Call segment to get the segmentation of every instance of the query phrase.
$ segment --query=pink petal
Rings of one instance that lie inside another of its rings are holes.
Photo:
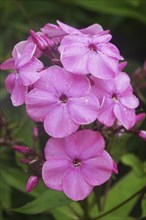
[[[24,66],[19,69],[20,77],[22,81],[23,85],[27,86],[31,85],[35,82],[40,78],[41,74],[36,71],[39,71],[43,68],[43,64],[38,60],[35,58],[34,57],[31,61]]]
[[[17,63],[17,68],[23,67],[25,65],[31,60],[35,52],[36,48],[36,44],[35,44],[32,42],[26,42],[26,43],[20,58],[18,62]]]
[[[133,127],[135,123],[136,118],[135,113],[136,112],[132,109],[130,109],[128,108],[123,106],[122,104],[118,103],[119,104],[115,104],[114,107],[114,113],[116,117],[123,126],[127,129],[129,129]]]
[[[58,20],[57,21],[58,24],[64,32],[68,34],[81,34],[79,30],[62,22]]]
[[[16,75],[15,73],[10,73],[12,74],[9,74],[5,80],[5,84],[7,89],[10,94],[11,94],[13,90],[15,85]]]
[[[76,97],[81,97],[86,95],[89,94],[91,88],[90,85],[88,78],[86,76],[74,75],[72,73],[72,75],[69,73],[71,75],[70,80],[70,86],[67,92],[67,96],[71,98]],[[68,83],[69,85],[69,80]]]
[[[116,76],[115,81],[115,87],[117,92],[120,93],[124,92],[128,87],[130,84],[130,80],[129,76],[125,73],[123,72],[121,72]]]
[[[86,160],[90,158],[96,157],[102,153],[104,149],[105,145],[104,139],[98,131],[86,130],[81,130],[67,137],[65,137],[66,143],[66,148],[64,149],[68,149],[65,151],[71,156],[69,157],[73,159],[75,158],[79,158],[82,160]]]
[[[25,98],[27,91],[27,87],[26,87],[23,85],[22,84],[20,78],[18,77],[15,81],[15,85],[13,90],[12,93],[11,97],[12,103],[14,106],[19,106],[23,104],[25,100]]]
[[[37,88],[41,90],[44,90],[50,93],[55,95],[57,98],[58,94],[56,88],[54,87],[54,83],[52,83],[52,75],[56,74],[55,75],[57,79],[57,75],[58,73],[59,72],[55,73],[54,72],[54,66],[53,66],[51,67],[50,67],[42,71],[41,70],[41,74],[40,72],[41,76],[38,81],[34,84],[34,88]],[[56,82],[57,80],[56,78]]]
[[[49,160],[51,158],[61,158],[59,159],[63,158],[67,160],[71,160],[70,150],[74,151],[72,150],[74,149],[70,149],[70,143],[64,138],[50,138],[47,143],[45,147],[45,156],[46,160]]]
[[[84,75],[88,73],[87,69],[88,57],[88,47],[86,50],[86,48],[79,45],[80,46],[71,46],[67,48],[66,47],[61,55],[61,61],[65,69],[73,73],[78,74],[82,74]]]
[[[106,43],[110,41],[112,37],[111,34],[107,33],[104,31],[102,32],[97,35],[93,37],[93,44],[97,44],[97,47],[101,45],[98,44],[102,43]]]
[[[83,96],[88,93],[89,93],[90,89],[90,86],[89,81],[86,77],[77,75],[73,75],[66,71],[62,68],[58,66],[52,66],[41,72],[41,77],[37,83],[36,82],[35,87],[39,88],[44,90],[45,89],[50,92],[56,94],[58,97],[58,99],[60,95],[65,94],[69,97],[78,97]]]
[[[120,60],[123,59],[120,55],[119,51],[116,46],[110,43],[101,43],[97,45],[97,50],[98,50],[104,54],[105,55],[109,57],[112,57]]]
[[[102,29],[101,25],[97,24],[94,24],[86,28],[82,29],[80,29],[80,33],[81,32],[84,34],[89,34],[91,36],[95,35],[101,32],[102,30],[103,32],[103,27]]]
[[[51,107],[50,104],[54,103],[56,100],[55,96],[52,94],[46,91],[35,88],[28,93],[26,97],[25,102],[27,106],[26,105],[26,110],[28,114],[33,120],[38,121],[43,121],[50,110]],[[53,111],[53,107],[54,107],[53,105],[52,109]]]
[[[118,61],[116,59],[106,56],[103,54],[98,54],[94,52],[90,52],[90,56],[88,64],[88,68],[89,72],[93,74],[96,77],[104,79],[111,79],[111,78],[115,77],[118,72]]]
[[[17,43],[14,48],[12,52],[12,55],[15,60],[15,65],[18,65],[19,59],[20,61],[21,54],[22,54],[27,41],[22,41],[18,43]]]
[[[100,109],[98,113],[97,118],[101,123],[109,127],[113,125],[115,121],[115,117],[113,111],[113,104],[112,100],[106,97],[105,99],[104,97],[104,100]]]
[[[96,158],[92,158],[82,162],[81,167],[81,169],[83,176],[87,182],[88,183],[93,186],[100,185],[107,181],[111,176],[113,171],[113,161],[109,154],[105,151],[100,155],[100,156]]]
[[[76,131],[79,127],[80,126],[73,122],[73,121],[70,117],[67,111],[67,109],[66,105],[59,104],[59,105],[50,106],[52,107],[46,117],[44,123],[44,127],[46,132],[51,136],[59,138],[64,137]]]
[[[92,90],[94,94],[98,97],[100,101],[102,101],[104,96],[106,95],[107,96],[111,96],[109,95],[115,91],[115,89],[114,85],[113,80],[105,80],[92,76],[91,75],[91,80],[93,80],[94,85],[92,86]]]
[[[14,58],[11,58],[5,61],[0,65],[0,69],[3,70],[11,69],[15,69],[15,65]]]
[[[44,182],[47,187],[57,190],[62,191],[62,182],[64,177],[68,171],[70,164],[70,162],[68,160],[56,158],[51,158],[43,164],[42,173],[42,177]]]
[[[61,44],[58,49],[59,49],[59,50],[61,54],[63,53],[65,48],[67,48],[69,51],[70,54],[70,47],[72,47],[76,46],[76,50],[78,50],[79,47],[83,48],[82,47],[86,48],[87,51],[89,49],[85,46],[88,46],[88,42],[90,38],[88,36],[82,35],[68,35],[66,36],[62,39]],[[72,50],[71,52],[75,53],[77,52]]]
[[[87,124],[93,122],[97,117],[97,115],[99,107],[99,102],[95,95],[91,93],[88,96],[79,98],[72,98],[68,104],[68,108],[69,114],[70,114],[73,121],[78,124]]]
[[[87,183],[84,179],[80,170],[80,169],[73,168],[63,179],[63,190],[66,195],[71,199],[75,201],[77,201],[85,199],[91,192],[93,188],[92,186]]]
[[[57,66],[53,66],[49,68],[48,69],[48,74],[50,74],[51,81],[55,88],[58,93],[58,94],[62,95],[60,94],[66,94],[69,89],[70,89],[72,82],[74,83],[74,80],[77,78],[72,77],[71,74],[66,71],[62,68]]]
[[[122,104],[126,107],[131,109],[136,108],[137,108],[139,104],[139,100],[138,99],[135,95],[131,94],[132,95],[126,95],[128,96],[123,95],[125,96],[120,96],[119,99]]]
[[[58,26],[53,24],[47,23],[42,29],[41,27],[41,31],[49,36],[50,38],[63,36],[67,34]]]

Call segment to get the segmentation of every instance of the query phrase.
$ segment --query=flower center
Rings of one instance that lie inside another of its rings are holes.
[[[116,94],[114,92],[112,95],[112,99],[114,102],[118,102],[118,99]]]
[[[77,158],[75,160],[74,158],[73,164],[76,168],[77,167],[81,165],[81,160]]]
[[[62,94],[59,98],[60,102],[63,103],[67,103],[68,99],[68,97],[64,94]]]
[[[93,51],[97,51],[97,49],[96,45],[95,45],[91,43],[92,44],[89,44],[88,48]]]

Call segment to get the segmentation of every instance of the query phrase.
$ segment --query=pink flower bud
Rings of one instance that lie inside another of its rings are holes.
[[[114,174],[118,174],[118,168],[116,163],[113,159],[113,172]]]
[[[29,192],[33,190],[37,185],[39,181],[39,178],[36,176],[30,176],[27,182],[26,187],[26,192]]]
[[[25,158],[23,158],[19,160],[20,163],[27,164],[31,161],[30,160]]]
[[[125,61],[120,63],[119,64],[119,70],[121,71],[127,66],[127,62]]]
[[[145,118],[146,114],[144,113],[138,113],[140,114],[136,115],[136,120],[135,124],[139,123],[141,121]]]
[[[15,145],[11,148],[13,148],[13,150],[23,154],[28,154],[30,152],[30,148],[29,148],[25,146]]]
[[[46,34],[37,33],[32,30],[30,30],[30,33],[32,38],[35,44],[36,43],[38,45],[39,49],[43,51],[49,48],[51,44],[51,43],[50,39],[46,36],[44,35]]]
[[[38,137],[38,128],[39,127],[35,126],[33,128],[33,137],[36,138]]]
[[[144,130],[140,130],[138,134],[139,137],[146,141],[146,131]]]

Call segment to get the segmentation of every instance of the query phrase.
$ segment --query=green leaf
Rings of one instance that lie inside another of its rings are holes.
[[[63,206],[71,202],[65,195],[65,194],[61,192],[55,191],[49,189],[41,195],[36,199],[29,203],[19,208],[15,209],[14,210],[14,211],[26,214],[36,214],[43,213],[43,212],[51,210],[55,208]]]
[[[2,177],[1,179],[0,188],[0,192],[1,196],[0,194],[0,200],[2,205],[2,209],[3,208],[7,210],[11,207],[11,191],[10,187],[3,179]]]
[[[145,195],[144,195],[141,203],[142,213],[141,217],[146,217],[146,192]]]
[[[72,203],[71,203],[66,206],[57,208],[58,209],[53,209],[51,212],[51,213],[55,218],[56,220],[60,220],[60,216],[62,216],[62,219],[69,220],[76,220],[80,219],[80,216],[83,216],[83,211],[78,203],[74,202]]]
[[[26,193],[25,188],[26,188],[26,184],[29,177],[29,175],[20,170],[13,168],[3,167],[3,169],[1,169],[1,175],[5,182],[10,186],[22,192]],[[41,195],[45,190],[45,187],[44,186],[40,181],[39,186],[29,193],[29,195],[34,196],[32,197],[37,197]]]
[[[105,209],[106,211],[109,210],[122,202],[127,199],[140,189],[145,186],[145,177],[139,178],[141,177],[136,176],[134,172],[131,172],[126,175],[113,186],[109,192],[107,196],[107,199],[105,205]],[[119,220],[121,218],[125,219],[127,218],[129,213],[134,205],[138,197],[134,198],[130,201],[116,210],[112,213],[108,215],[107,214],[107,218],[100,218],[103,219],[114,219],[113,217],[119,216]]]
[[[110,153],[115,161],[118,162],[120,160],[121,156],[125,154],[126,152],[127,143],[128,139],[132,136],[128,134],[124,134],[120,137],[116,137],[118,138],[114,139],[113,143],[111,145],[110,149]]]
[[[15,125],[15,128],[11,129],[11,136],[14,138],[12,139],[19,140],[17,141],[23,143],[31,147],[33,143],[32,135],[32,131],[34,124],[34,122],[28,117],[26,113],[25,108],[24,106],[16,107],[12,106],[12,104],[8,96],[7,99],[3,101],[3,105],[1,105],[1,109],[3,113],[5,118],[6,118],[8,123],[10,126],[10,127]]]
[[[144,165],[143,164],[139,159],[138,157],[137,157],[133,154],[129,154],[131,153],[124,155],[121,159],[121,160],[123,163],[124,164],[130,166],[132,168],[136,175],[140,177],[145,175],[144,169]]]
[[[130,1],[130,4],[126,1],[128,0],[117,1],[115,0],[111,0],[93,1],[95,2],[88,0],[73,0],[75,1],[70,1],[71,4],[74,4],[79,5],[89,10],[91,10],[97,12],[109,14],[115,15],[119,15],[129,17],[135,18],[140,21],[145,23],[146,22],[145,11],[143,8],[145,5],[145,1],[141,1],[141,4],[136,5],[132,4],[131,3],[133,0]],[[143,5],[143,6],[140,5],[144,4]]]

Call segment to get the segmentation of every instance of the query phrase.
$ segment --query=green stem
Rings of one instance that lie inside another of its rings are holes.
[[[139,190],[139,191],[135,193],[127,199],[123,201],[123,202],[111,209],[106,212],[105,212],[98,216],[94,218],[91,219],[94,220],[98,220],[107,215],[113,212],[119,208],[127,203],[135,197],[141,193],[142,193],[146,192],[146,187],[143,187],[143,188]]]
[[[84,215],[82,219],[86,219],[90,220],[91,219],[88,212],[89,211],[88,202],[88,201],[89,200],[85,199],[79,202],[81,207],[84,212]]]
[[[106,185],[105,191],[101,205],[101,211],[103,211],[105,206],[108,194],[111,184],[111,180],[109,180]]]
[[[81,217],[83,216],[78,215],[80,214],[78,213],[77,212],[70,204],[67,205],[68,207],[75,216],[79,219],[83,218]]]

